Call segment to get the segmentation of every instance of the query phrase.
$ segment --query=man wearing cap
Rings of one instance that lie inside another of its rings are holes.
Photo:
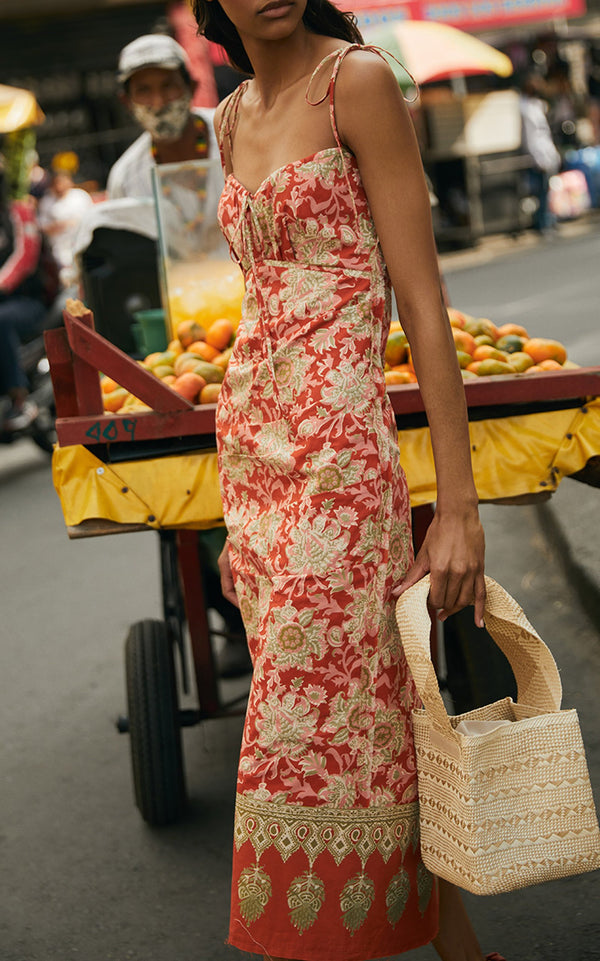
[[[127,216],[133,219],[129,227],[156,240],[157,231],[154,214],[144,202],[153,197],[152,170],[155,164],[178,163],[185,161],[220,158],[213,126],[214,110],[191,107],[194,83],[191,78],[187,54],[175,40],[165,35],[144,35],[131,42],[121,51],[118,68],[122,101],[145,130],[115,163],[110,171],[107,184],[108,203],[97,206],[102,225],[106,225],[106,211],[119,214],[119,226],[124,226],[124,197],[132,202]],[[217,667],[222,677],[247,674],[251,667],[242,621],[238,610],[222,596],[216,560],[224,544],[225,530],[198,532],[198,543],[208,604],[220,613],[225,623],[226,638],[217,655]],[[210,181],[206,213],[216,221],[218,199],[224,183],[219,163],[218,175]]]
[[[128,110],[145,130],[114,164],[108,176],[107,192],[110,199],[126,197],[152,197],[152,183],[151,172],[153,165],[219,157],[218,147],[213,127],[214,110],[205,108],[191,108],[193,85],[186,51],[168,35],[151,34],[139,37],[124,47],[120,55],[118,67],[118,78],[122,88],[121,97]]]

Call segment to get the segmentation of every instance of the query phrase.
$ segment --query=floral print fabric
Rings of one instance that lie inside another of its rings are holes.
[[[383,355],[390,319],[389,281],[354,157],[340,145],[278,169],[252,194],[230,174],[220,204],[220,224],[246,279],[243,316],[218,404],[217,429],[222,496],[229,537],[231,562],[254,667],[239,766],[235,830],[230,942],[243,950],[310,961],[352,961],[397,953],[430,941],[436,932],[437,906],[433,881],[420,860],[415,758],[409,719],[416,698],[395,623],[392,587],[400,581],[411,559],[408,492],[399,460],[395,423],[383,376]],[[331,84],[332,109],[336,69]]]

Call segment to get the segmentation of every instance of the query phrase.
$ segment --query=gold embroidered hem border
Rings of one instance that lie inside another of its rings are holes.
[[[327,850],[339,866],[345,857],[355,852],[364,864],[376,850],[386,863],[397,848],[404,854],[411,843],[415,849],[419,841],[418,802],[388,807],[352,808],[338,809],[326,806],[310,807],[258,800],[237,794],[234,840],[237,851],[247,840],[251,843],[258,859],[268,848],[275,847],[284,862],[299,849],[303,850],[311,865],[319,854]]]

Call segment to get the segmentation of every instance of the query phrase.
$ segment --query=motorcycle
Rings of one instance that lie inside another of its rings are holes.
[[[22,429],[6,431],[2,427],[5,416],[12,404],[8,397],[0,395],[0,443],[8,444],[25,437],[29,438],[44,452],[51,454],[56,440],[55,420],[56,414],[49,364],[46,355],[44,341],[44,330],[59,327],[62,323],[62,313],[68,294],[63,291],[47,311],[43,328],[21,344],[20,355],[21,366],[28,379],[30,388],[28,399],[35,403],[38,410],[37,416],[32,422]]]

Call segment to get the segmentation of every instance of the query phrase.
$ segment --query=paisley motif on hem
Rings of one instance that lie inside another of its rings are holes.
[[[386,864],[395,851],[399,850],[403,856],[411,845],[415,850],[419,840],[418,802],[387,806],[373,806],[369,808],[336,808],[323,805],[313,807],[261,801],[239,793],[237,797],[234,833],[234,843],[238,851],[246,841],[252,844],[257,860],[269,849],[274,847],[284,862],[298,851],[303,851],[310,865],[326,850],[338,866],[351,854],[356,853],[364,865],[377,850]]]

